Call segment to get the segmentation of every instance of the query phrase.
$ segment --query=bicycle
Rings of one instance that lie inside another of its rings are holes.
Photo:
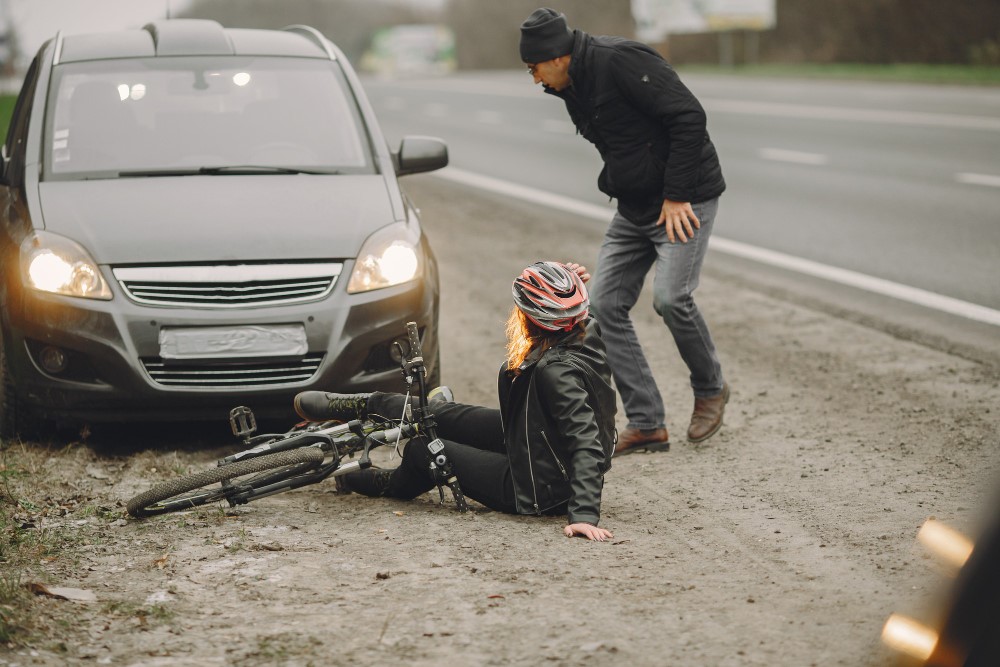
[[[256,434],[257,424],[252,410],[244,405],[230,410],[229,421],[234,435],[242,439],[246,449],[218,461],[214,468],[162,482],[128,500],[126,505],[127,513],[136,518],[150,517],[226,500],[231,507],[345,474],[371,467],[370,451],[379,446],[402,443],[423,435],[430,454],[430,472],[434,477],[442,504],[445,500],[444,487],[449,489],[459,512],[467,512],[468,505],[436,431],[434,417],[428,401],[425,367],[416,323],[411,321],[407,326],[408,351],[396,342],[401,361],[401,370],[407,389],[406,408],[397,423],[373,416],[364,421],[301,423],[282,434]],[[410,394],[416,387],[416,406],[410,401]],[[359,454],[358,460],[343,461]]]

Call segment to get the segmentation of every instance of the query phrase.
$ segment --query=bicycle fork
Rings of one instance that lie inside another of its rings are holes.
[[[458,511],[465,513],[468,509],[468,504],[450,464],[444,451],[444,444],[438,437],[427,443],[428,450],[431,455],[430,469],[437,485],[441,504],[445,503],[444,486],[449,488],[456,503]]]

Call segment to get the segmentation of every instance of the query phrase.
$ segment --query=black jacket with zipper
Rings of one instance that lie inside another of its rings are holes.
[[[597,147],[605,164],[597,183],[602,192],[618,200],[618,209],[628,220],[645,225],[658,218],[664,199],[697,204],[720,196],[726,187],[717,154],[706,128],[706,115],[697,98],[689,91],[669,64],[650,46],[619,37],[593,36],[576,29],[569,73],[572,84],[561,92],[546,88],[547,92],[563,99],[571,118],[579,132]]]
[[[500,405],[518,512],[522,514],[547,514],[565,504],[570,523],[598,524],[604,473],[610,468],[616,436],[615,426],[616,402],[604,346],[595,320],[589,320],[584,334],[573,332],[541,354],[529,356],[516,374],[501,367],[498,383]]]

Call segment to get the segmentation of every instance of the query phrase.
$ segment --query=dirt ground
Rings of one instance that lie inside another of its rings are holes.
[[[948,581],[942,567],[914,541],[918,528],[930,515],[975,536],[997,483],[1000,364],[967,360],[760,290],[726,269],[726,257],[711,253],[697,298],[711,325],[733,393],[721,433],[697,447],[683,440],[692,402],[684,368],[645,294],[634,316],[668,406],[673,450],[616,459],[605,481],[602,525],[614,531],[614,540],[602,544],[562,537],[563,519],[507,516],[478,507],[465,516],[437,503],[436,493],[408,502],[336,495],[331,481],[234,509],[213,508],[146,520],[127,519],[123,501],[168,476],[208,467],[238,444],[227,432],[224,414],[211,429],[157,428],[154,436],[96,428],[88,438],[64,446],[10,445],[3,456],[8,476],[5,502],[17,498],[19,534],[45,536],[56,547],[6,573],[4,578],[82,590],[94,598],[81,603],[36,595],[29,604],[33,634],[0,648],[0,665],[128,665],[158,667],[221,665],[567,665],[846,666],[895,664],[878,639],[886,616],[897,610],[929,621]],[[461,400],[495,405],[495,372],[503,353],[502,323],[509,305],[509,281],[526,263],[543,258],[595,262],[601,227],[422,176],[405,182],[423,215],[442,268],[443,377]]]

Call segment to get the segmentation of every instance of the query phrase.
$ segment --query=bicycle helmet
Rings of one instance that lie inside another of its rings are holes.
[[[569,331],[578,323],[586,318],[589,312],[589,295],[583,282],[576,272],[557,262],[544,261],[535,263],[525,269],[513,282],[512,291],[515,304],[531,321],[546,331]]]

